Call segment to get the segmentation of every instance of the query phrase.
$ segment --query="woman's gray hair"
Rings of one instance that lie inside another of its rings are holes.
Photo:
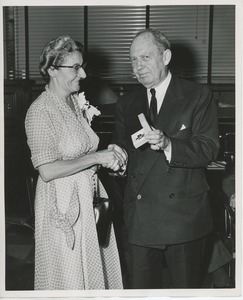
[[[70,54],[71,53],[76,50],[82,53],[82,52],[79,46],[67,35],[62,35],[64,36],[59,36],[59,37],[48,42],[43,49],[41,54],[40,57],[39,67],[40,73],[43,78],[46,82],[49,82],[50,77],[48,71],[51,65],[52,66],[57,66],[63,63],[65,60]]]
[[[149,28],[142,30],[138,32],[135,36],[133,40],[134,41],[137,37],[146,33],[150,33],[153,36],[155,44],[157,45],[158,49],[162,52],[168,49],[170,49],[170,43],[168,39],[165,34],[161,31],[157,29]]]

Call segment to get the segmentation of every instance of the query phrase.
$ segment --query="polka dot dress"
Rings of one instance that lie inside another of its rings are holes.
[[[92,167],[70,176],[45,182],[39,177],[37,185],[35,203],[35,290],[62,290],[123,289],[119,259],[113,227],[111,231],[109,245],[105,248],[100,248],[98,242],[93,207],[93,179],[96,169]],[[28,144],[31,150],[31,158],[35,168],[41,165],[58,160],[67,160],[96,151],[99,140],[83,116],[76,102],[74,102],[76,116],[69,106],[46,87],[46,91],[32,104],[27,113],[25,124]],[[102,196],[106,196],[106,192],[100,182],[100,189]]]

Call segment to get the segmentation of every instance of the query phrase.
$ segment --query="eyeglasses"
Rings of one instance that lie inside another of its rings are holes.
[[[72,68],[76,73],[77,71],[77,74],[80,69],[81,68],[85,69],[87,65],[87,63],[83,63],[82,65],[78,64],[74,64],[73,66],[52,66],[57,69],[60,68]]]

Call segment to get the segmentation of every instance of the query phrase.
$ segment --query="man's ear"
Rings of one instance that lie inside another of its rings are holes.
[[[164,64],[167,65],[168,65],[171,59],[172,55],[171,51],[172,50],[168,49],[163,52],[163,56]]]
[[[50,66],[47,71],[51,78],[52,76],[52,78],[56,77],[56,70],[54,66]]]

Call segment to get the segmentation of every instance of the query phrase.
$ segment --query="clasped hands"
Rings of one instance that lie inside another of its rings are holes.
[[[127,152],[116,144],[110,144],[106,150],[100,151],[103,155],[101,159],[101,163],[100,164],[104,167],[112,170],[116,172],[117,171],[121,172],[126,170],[126,168],[128,157]]]

